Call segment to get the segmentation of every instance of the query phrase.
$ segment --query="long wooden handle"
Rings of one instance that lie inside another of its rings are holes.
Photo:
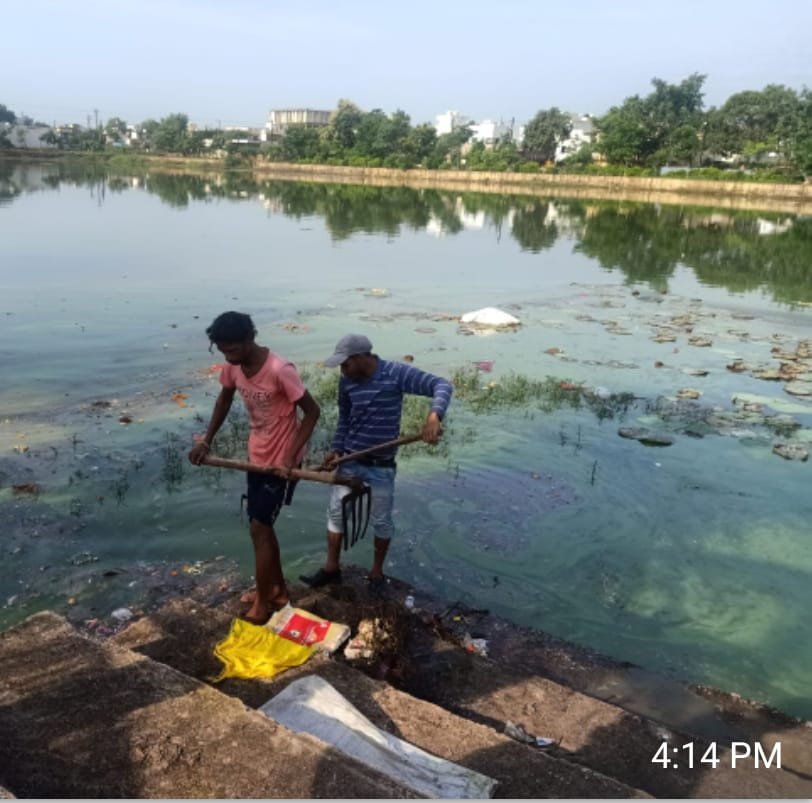
[[[332,465],[338,465],[342,463],[372,454],[381,450],[411,443],[422,439],[422,433],[413,433],[413,434],[402,436],[396,439],[362,450],[345,455],[334,461]]]
[[[351,485],[354,481],[350,478],[337,478],[336,472],[314,471],[299,469],[293,469],[287,474],[284,469],[273,466],[261,466],[244,461],[223,458],[207,455],[202,459],[201,464],[210,466],[250,472],[271,474],[285,478],[287,476],[293,479],[314,481],[329,484]]]

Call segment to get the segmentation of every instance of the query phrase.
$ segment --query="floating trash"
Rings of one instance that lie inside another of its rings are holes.
[[[644,445],[651,446],[670,446],[676,441],[672,436],[665,434],[652,432],[645,428],[639,428],[623,427],[618,430],[618,435],[625,438],[636,440]]]
[[[480,638],[473,638],[467,633],[463,636],[462,644],[467,652],[478,655],[482,657],[487,657],[488,653],[488,644],[486,639]]]
[[[805,397],[812,396],[812,383],[797,381],[793,381],[784,385],[784,391],[792,395]]]
[[[546,749],[558,744],[555,740],[544,737],[540,737],[529,734],[522,724],[515,724],[509,720],[505,723],[504,733],[511,738],[522,743],[541,749]]]
[[[695,336],[688,339],[688,344],[697,347],[709,347],[713,345],[712,339],[704,336]]]
[[[809,450],[800,444],[786,443],[774,444],[772,452],[787,460],[807,461],[809,456]]]
[[[726,365],[727,370],[732,372],[739,373],[749,370],[749,366],[741,359],[736,359],[731,363]]]
[[[12,491],[14,495],[20,495],[27,494],[37,496],[41,493],[41,486],[33,482],[28,483],[12,484]]]
[[[677,391],[676,397],[680,399],[698,399],[702,395],[701,391],[691,388],[685,388]]]
[[[99,560],[98,556],[86,551],[74,554],[69,560],[69,563],[76,566],[84,565],[95,562]]]
[[[521,324],[520,320],[514,316],[497,308],[488,307],[461,315],[460,319],[461,323],[488,328],[503,328],[516,327]]]
[[[784,379],[784,377],[778,369],[768,368],[763,369],[756,369],[751,372],[751,376],[758,379],[770,381],[778,381]]]

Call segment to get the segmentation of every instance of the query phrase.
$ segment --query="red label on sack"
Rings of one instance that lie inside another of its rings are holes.
[[[323,641],[331,625],[330,621],[316,621],[294,613],[282,629],[278,631],[278,635],[299,644],[307,646]]]

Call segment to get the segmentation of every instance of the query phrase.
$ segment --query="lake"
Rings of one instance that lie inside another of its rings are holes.
[[[5,560],[0,568],[0,625],[7,626],[45,607],[79,620],[108,617],[114,607],[142,605],[159,582],[231,564],[248,585],[254,562],[240,505],[244,476],[187,464],[193,434],[204,431],[217,390],[218,353],[209,353],[204,330],[216,315],[231,308],[253,315],[261,342],[295,362],[322,400],[325,418],[314,439],[313,461],[331,434],[335,374],[318,367],[344,332],[365,332],[380,355],[456,378],[443,448],[408,447],[399,463],[396,524],[388,572],[423,589],[683,680],[716,686],[812,718],[812,462],[782,458],[773,447],[788,446],[800,457],[812,444],[812,220],[788,215],[702,208],[251,180],[250,176],[111,175],[89,166],[0,162],[0,354],[7,378],[0,390],[0,526]],[[325,486],[302,483],[277,525],[287,577],[319,567],[324,554]],[[495,334],[461,328],[458,316],[491,305],[519,317],[520,327]],[[217,451],[239,456],[246,423],[237,410],[218,441]],[[372,551],[368,536],[343,559],[368,566]],[[649,447],[638,438],[653,434],[671,445]]]

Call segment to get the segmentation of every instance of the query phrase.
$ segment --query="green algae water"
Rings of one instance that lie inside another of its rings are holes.
[[[223,310],[238,309],[254,316],[260,341],[296,362],[325,408],[313,452],[328,442],[336,375],[318,367],[346,331],[366,332],[380,355],[453,377],[456,387],[442,448],[408,447],[400,461],[390,573],[425,589],[686,681],[715,685],[808,718],[812,716],[812,461],[784,459],[773,451],[780,444],[812,451],[812,266],[812,221],[782,214],[280,182],[256,183],[244,177],[117,176],[59,165],[0,165],[0,352],[5,380],[0,390],[0,625],[7,626],[42,608],[54,608],[80,623],[144,601],[145,578],[166,567],[149,591],[172,593],[172,583],[217,563],[234,565],[248,584],[253,558],[239,502],[244,476],[187,464],[193,434],[204,430],[217,390],[217,354],[208,353],[204,328]],[[287,576],[314,569],[323,559],[326,491],[302,482],[278,526]],[[491,305],[519,317],[520,327],[492,333],[460,326],[458,316]],[[240,457],[246,424],[237,410],[217,441],[218,452]],[[618,434],[635,428],[672,443],[658,448]],[[367,566],[372,546],[363,540],[345,559]]]

